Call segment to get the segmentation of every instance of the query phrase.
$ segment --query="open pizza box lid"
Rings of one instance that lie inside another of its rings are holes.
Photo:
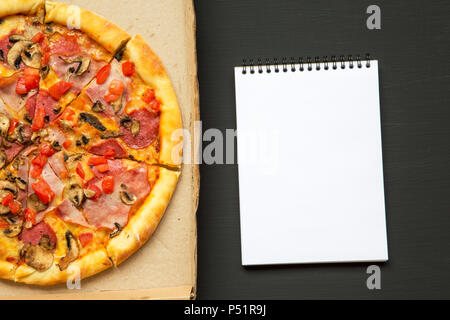
[[[116,268],[112,268],[93,277],[82,280],[78,289],[76,284],[70,285],[71,289],[65,284],[47,287],[29,286],[4,280],[0,280],[0,299],[194,299],[196,294],[196,243],[197,239],[196,224],[196,214],[199,191],[199,177],[198,166],[185,163],[177,188],[161,223],[154,234],[147,243],[127,260]],[[143,36],[163,62],[173,83],[182,112],[184,128],[191,132],[191,137],[194,137],[194,122],[199,119],[196,51],[195,36],[195,15],[192,0],[135,0],[131,1],[115,0],[59,0],[59,1],[79,6],[103,16],[120,26],[131,35],[139,34]]]

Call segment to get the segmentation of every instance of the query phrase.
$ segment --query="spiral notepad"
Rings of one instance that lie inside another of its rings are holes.
[[[242,265],[386,261],[388,257],[383,176],[382,145],[379,94],[378,60],[342,57],[289,60],[285,59],[268,61],[250,60],[244,65],[235,68],[240,207],[241,223]]]

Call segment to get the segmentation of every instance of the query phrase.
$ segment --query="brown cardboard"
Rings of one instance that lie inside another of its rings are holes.
[[[177,189],[161,223],[154,235],[141,249],[121,265],[81,281],[81,289],[68,290],[65,284],[48,287],[28,286],[4,280],[0,281],[0,297],[12,299],[195,299],[196,289],[196,244],[197,239],[196,218],[199,190],[199,173],[197,165],[184,165]],[[194,121],[199,120],[197,72],[195,37],[195,14],[192,0],[59,0],[63,2],[76,5],[101,15],[118,25],[132,35],[141,34],[162,60],[172,80],[182,111],[184,128],[190,131],[193,137]]]

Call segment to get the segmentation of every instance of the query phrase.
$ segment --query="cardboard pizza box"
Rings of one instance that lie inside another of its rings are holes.
[[[0,280],[0,298],[5,299],[194,299],[196,295],[197,262],[196,255],[197,232],[196,227],[196,215],[199,193],[199,173],[198,166],[185,164],[182,169],[181,177],[174,195],[161,223],[152,238],[139,250],[126,261],[117,267],[103,272],[93,277],[81,280],[79,288],[69,289],[66,284],[47,287],[29,286],[4,280]],[[82,7],[105,17],[118,25],[132,35],[141,34],[159,56],[168,71],[176,92],[182,112],[184,128],[190,131],[194,137],[194,124],[199,118],[197,70],[195,34],[195,14],[192,0],[58,0],[66,3]]]

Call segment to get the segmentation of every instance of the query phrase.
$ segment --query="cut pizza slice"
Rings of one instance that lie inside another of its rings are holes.
[[[166,72],[160,61],[141,37],[137,36],[127,43],[121,61],[114,59],[111,63],[100,70],[96,77],[70,106],[71,111],[66,115],[73,116],[76,122],[69,123],[70,127],[83,132],[88,135],[89,144],[82,144],[88,152],[103,156],[111,152],[115,157],[122,158],[126,157],[134,160],[141,161],[151,164],[160,164],[179,169],[182,153],[182,130],[181,115],[173,88]]]

